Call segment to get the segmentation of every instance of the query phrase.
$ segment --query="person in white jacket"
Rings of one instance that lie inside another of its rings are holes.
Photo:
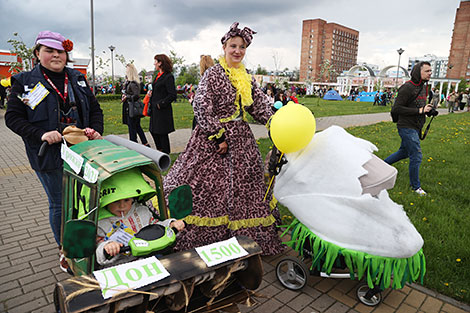
[[[114,175],[103,182],[100,193],[100,216],[98,221],[96,258],[98,263],[105,266],[115,265],[131,261],[135,259],[134,257],[119,253],[121,247],[126,246],[135,233],[144,227],[151,224],[159,224],[165,227],[172,227],[179,231],[183,230],[185,226],[183,220],[167,219],[161,222],[152,215],[151,209],[142,203],[155,195],[156,191],[145,181],[139,169],[131,169]],[[105,251],[111,258],[107,259],[105,255]]]

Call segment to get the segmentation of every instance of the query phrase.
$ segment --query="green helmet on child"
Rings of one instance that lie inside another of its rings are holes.
[[[131,198],[137,198],[137,201],[141,202],[146,201],[153,197],[156,193],[156,192],[143,177],[141,172],[138,168],[134,168],[121,172],[117,173],[102,182],[100,193],[100,208],[104,208],[110,203],[124,199]]]

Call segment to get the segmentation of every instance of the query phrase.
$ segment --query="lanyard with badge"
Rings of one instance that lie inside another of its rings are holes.
[[[67,73],[65,73],[64,86],[64,94],[62,94],[47,75],[45,72],[41,72],[46,80],[60,97],[63,101],[65,107],[67,98],[70,96],[70,103],[71,107],[66,112],[61,109],[60,124],[61,122],[61,129],[65,128],[72,125],[80,127],[80,118],[78,114],[77,109],[75,105],[75,99],[73,95],[73,91],[72,89],[69,95],[69,79]]]
[[[68,94],[68,77],[67,73],[65,73],[64,88],[64,93],[63,95],[53,83],[44,71],[42,73],[44,77],[46,80],[61,98],[64,102],[65,105]]]

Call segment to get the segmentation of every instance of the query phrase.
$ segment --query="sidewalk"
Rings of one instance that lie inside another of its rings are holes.
[[[6,128],[3,116],[5,110],[0,110],[0,248],[3,252],[0,258],[0,312],[20,313],[29,312],[54,312],[53,299],[53,290],[56,282],[64,280],[71,277],[58,268],[58,251],[49,226],[48,215],[48,201],[41,185],[29,165],[21,138]],[[263,257],[264,272],[263,283],[257,292],[267,297],[261,299],[259,304],[251,308],[243,307],[241,312],[292,313],[326,312],[330,313],[357,312],[440,312],[455,313],[470,312],[470,306],[461,303],[415,284],[407,286],[401,290],[385,290],[383,303],[377,307],[370,308],[358,303],[355,296],[355,288],[358,282],[347,279],[329,279],[310,276],[308,284],[301,292],[294,292],[283,288],[277,280],[275,273],[275,265],[284,255],[275,257]],[[317,119],[317,129],[322,130],[333,124],[345,127],[371,124],[383,121],[390,121],[389,113],[327,117]],[[191,132],[188,128],[171,133],[170,138],[173,152],[181,152],[184,148]],[[253,125],[253,130],[257,138],[267,137],[265,126]],[[295,255],[291,251],[284,254]]]

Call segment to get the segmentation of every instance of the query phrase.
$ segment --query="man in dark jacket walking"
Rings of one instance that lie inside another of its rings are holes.
[[[411,80],[408,81],[399,88],[397,97],[391,111],[398,116],[397,128],[401,139],[401,145],[397,152],[393,153],[384,160],[387,164],[392,164],[402,159],[409,158],[409,167],[410,185],[415,192],[421,195],[426,195],[426,192],[421,188],[421,184],[419,178],[419,169],[422,159],[422,153],[420,145],[420,137],[421,131],[426,119],[425,114],[433,108],[431,104],[426,105],[428,91],[428,87],[427,83],[431,76],[432,70],[429,62],[420,62],[413,67],[411,74]]]

